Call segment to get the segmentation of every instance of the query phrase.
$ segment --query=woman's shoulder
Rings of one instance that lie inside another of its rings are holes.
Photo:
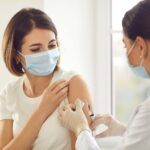
[[[15,93],[15,90],[16,92],[19,86],[20,86],[22,81],[23,81],[23,77],[22,77],[15,79],[6,84],[2,90],[0,91],[0,95],[7,95],[9,93],[10,94],[11,93]]]
[[[55,79],[57,80],[64,79],[70,81],[70,87],[72,87],[73,89],[73,87],[77,90],[76,88],[81,87],[79,88],[83,87],[81,88],[85,89],[87,88],[86,82],[83,77],[84,76],[76,71],[72,70],[68,71],[69,70],[64,70],[60,69],[56,74]]]
[[[56,73],[56,78],[55,76],[56,80],[59,79],[64,79],[69,81],[70,80],[74,77],[77,76],[79,76],[79,73],[75,71],[71,70],[67,70],[59,69]]]

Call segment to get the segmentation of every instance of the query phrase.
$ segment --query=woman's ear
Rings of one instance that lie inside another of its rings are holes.
[[[17,52],[16,56],[16,60],[17,64],[21,63],[21,59],[19,54]]]
[[[137,49],[139,53],[139,57],[142,58],[142,57],[146,58],[148,54],[148,49],[147,44],[145,40],[146,39],[141,38],[143,37],[138,36],[136,39],[137,47]]]

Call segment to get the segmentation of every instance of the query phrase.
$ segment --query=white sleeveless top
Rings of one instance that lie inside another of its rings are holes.
[[[23,83],[24,79],[20,77],[20,79],[7,85],[0,93],[0,120],[5,119],[13,119],[13,132],[14,136],[20,131],[28,119],[34,111],[38,105],[41,99],[41,95],[40,97],[32,98],[26,96],[23,90]],[[70,140],[69,131],[61,126],[59,122],[57,117],[58,115],[57,108],[46,121],[45,121],[40,130],[37,138],[33,145],[32,149],[35,150],[71,150],[71,144]],[[63,79],[70,80],[73,76],[78,75],[74,72],[68,72],[60,70],[55,72],[52,80],[51,84],[56,81]],[[61,104],[61,105],[64,103],[68,103],[68,99],[66,98]]]

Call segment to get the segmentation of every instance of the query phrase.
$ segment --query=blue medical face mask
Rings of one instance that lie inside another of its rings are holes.
[[[141,61],[139,66],[134,66],[129,63],[129,58],[128,57],[131,52],[133,49],[135,45],[135,43],[134,43],[127,53],[127,55],[129,66],[133,73],[140,77],[145,78],[150,78],[150,75],[149,74],[143,65],[144,59],[145,58],[141,58]]]
[[[23,54],[19,52],[19,54],[21,54],[25,59],[25,61],[26,65],[23,65],[26,70],[32,74],[36,76],[46,76],[52,73],[54,70],[57,64],[57,62],[60,56],[60,53],[58,48],[56,48],[52,50],[43,51],[45,52],[40,52],[35,54],[27,55],[23,55]]]

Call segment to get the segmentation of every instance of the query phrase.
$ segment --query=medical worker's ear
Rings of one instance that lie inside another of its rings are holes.
[[[148,46],[146,40],[139,36],[136,38],[136,43],[137,43],[136,47],[137,45],[136,49],[138,50],[139,56],[141,58],[146,58],[148,54]]]

